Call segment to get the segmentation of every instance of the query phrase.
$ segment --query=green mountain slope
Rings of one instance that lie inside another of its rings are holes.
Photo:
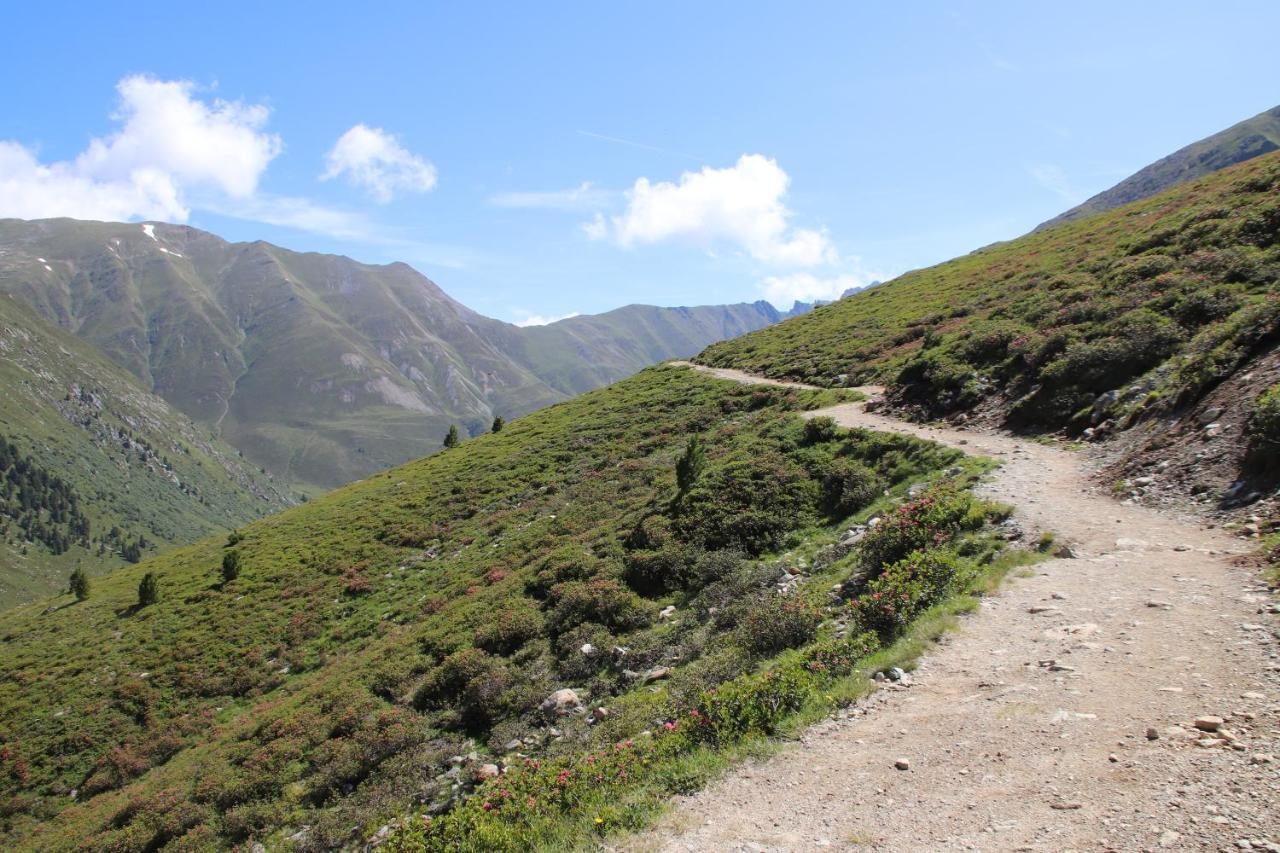
[[[1155,195],[1181,183],[1195,179],[1235,164],[1280,149],[1280,105],[1227,129],[1185,147],[1142,169],[1113,187],[1092,197],[1081,204],[1038,226],[1038,230],[1086,217]]]
[[[551,386],[571,395],[602,386],[635,372],[639,367],[675,358],[689,358],[709,343],[730,338],[779,322],[785,317],[766,301],[733,305],[668,308],[632,304],[603,314],[573,317],[544,326],[524,328],[512,348],[522,362],[531,366]]]
[[[475,314],[406,265],[368,266],[343,257],[292,252],[266,243],[232,244],[197,229],[172,225],[0,220],[0,291],[20,297],[47,317],[103,351],[160,396],[204,424],[282,480],[315,490],[332,487],[437,450],[449,425],[458,423],[473,435],[486,430],[494,415],[514,416],[619,379],[661,359],[690,356],[723,335],[762,327],[779,319],[773,308],[758,304],[681,310],[636,306],[596,318],[579,318],[544,328],[523,329]]]
[[[788,322],[710,347],[698,359],[708,364],[833,385],[879,382],[889,385],[892,403],[927,416],[980,417],[993,424],[1033,431],[1061,430],[1099,440],[1128,427],[1142,426],[1143,445],[1132,450],[1153,467],[1164,458],[1156,450],[1177,443],[1187,453],[1168,465],[1188,468],[1186,488],[1207,495],[1218,488],[1217,479],[1198,480],[1206,458],[1220,463],[1226,500],[1239,490],[1235,481],[1250,476],[1251,408],[1280,354],[1280,153],[1273,152],[1128,206],[988,248],[932,268],[913,272]]]
[[[221,529],[233,527],[293,503],[286,491],[241,458],[237,452],[145,389],[132,377],[79,339],[48,323],[15,298],[0,295],[0,436],[30,465],[68,485],[89,528],[80,523],[73,535],[64,525],[52,545],[22,532],[21,500],[12,495],[0,514],[0,608],[65,590],[68,573],[78,565],[93,574],[121,564],[143,538],[143,553],[174,544],[186,544]],[[35,515],[36,523],[52,521],[48,512]]]
[[[273,848],[331,849],[360,840],[397,815],[446,809],[486,774],[489,761],[533,769],[514,753],[566,762],[701,707],[715,728],[661,727],[670,754],[768,728],[808,700],[821,701],[877,641],[859,625],[889,637],[953,586],[969,582],[998,549],[981,530],[986,512],[962,488],[975,466],[956,453],[915,439],[841,430],[831,420],[804,424],[797,412],[837,400],[842,393],[752,388],[662,366],[621,383],[513,421],[505,430],[349,486],[307,504],[101,578],[87,602],[65,597],[52,609],[26,606],[0,615],[0,824],[6,849],[194,850],[259,841]],[[834,543],[849,519],[887,512],[899,499],[908,501],[859,545]],[[901,594],[878,580],[863,618],[853,603],[874,571],[906,557]],[[475,850],[530,843],[445,823],[440,831]],[[644,770],[637,765],[592,791],[617,800]],[[149,572],[158,580],[158,602],[137,607],[139,580]],[[240,572],[227,582],[220,567],[230,560]]]

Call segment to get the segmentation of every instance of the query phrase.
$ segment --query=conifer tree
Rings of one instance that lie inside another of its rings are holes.
[[[676,466],[676,470],[678,490],[681,495],[686,494],[693,486],[704,468],[706,459],[704,446],[698,436],[692,436],[687,443],[684,453]]]
[[[496,433],[501,432],[505,425],[504,419],[500,416],[494,418],[491,430],[491,432]]]
[[[447,449],[456,447],[459,445],[460,441],[459,433],[456,425],[451,425],[443,441],[443,446]]]
[[[77,567],[70,575],[69,584],[69,592],[75,595],[77,601],[85,601],[89,596],[90,592],[90,588],[88,576],[81,567]]]
[[[222,578],[224,583],[229,583],[237,579],[240,573],[241,562],[240,557],[240,552],[237,550],[231,550],[224,553],[222,561],[221,572]]]
[[[138,603],[139,607],[144,607],[155,603],[158,599],[158,581],[154,573],[148,571],[141,580],[138,590]]]

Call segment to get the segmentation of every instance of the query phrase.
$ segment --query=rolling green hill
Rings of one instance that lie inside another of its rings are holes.
[[[144,388],[130,375],[77,338],[44,321],[18,300],[0,295],[0,439],[13,446],[25,465],[67,485],[81,519],[72,527],[63,522],[43,540],[32,533],[55,520],[50,512],[23,513],[21,496],[11,490],[0,517],[0,608],[65,590],[69,572],[78,565],[95,574],[158,548],[194,541],[222,529],[231,528],[294,503],[288,492],[243,460],[236,451]],[[35,523],[24,532],[23,517]]]
[[[1000,549],[982,527],[988,514],[963,488],[981,464],[917,439],[839,429],[830,419],[805,423],[797,414],[847,392],[752,388],[660,366],[610,387],[513,421],[505,430],[349,486],[307,504],[100,578],[89,598],[0,613],[0,829],[6,849],[199,850],[250,842],[317,850],[352,844],[403,814],[436,813],[433,847],[514,848],[609,809],[617,813],[642,784],[668,791],[696,783],[689,755],[774,729],[789,712],[839,701],[855,663],[948,593],[972,582]],[[540,793],[492,826],[471,791],[493,762],[512,767],[507,779],[575,793],[548,813],[536,806]],[[652,737],[657,718],[662,739],[653,751],[617,753],[630,770],[594,784],[586,772],[599,745]],[[888,518],[856,544],[835,542],[849,519]],[[156,603],[137,603],[144,574],[157,581]]]
[[[683,309],[634,306],[597,317],[580,317],[547,326],[523,329],[479,315],[450,298],[432,282],[404,264],[366,265],[338,256],[293,252],[265,243],[235,244],[186,226],[60,221],[0,220],[0,291],[17,296],[130,371],[143,385],[215,432],[279,479],[314,493],[438,450],[449,425],[460,424],[470,435],[485,431],[496,414],[509,418],[614,381],[662,359],[691,356],[713,341],[775,322],[782,316],[765,303]]]
[[[1181,183],[1201,177],[1221,169],[1280,149],[1280,105],[1185,147],[1140,170],[1113,187],[1092,197],[1081,204],[1038,226],[1038,230],[1086,217],[1155,195]]]
[[[932,268],[916,271],[779,325],[707,348],[700,362],[833,386],[874,382],[888,384],[891,404],[924,417],[978,418],[994,425],[1035,432],[1061,432],[1098,441],[1123,432],[1131,440],[1120,473],[1147,466],[1147,475],[1180,482],[1182,491],[1228,503],[1259,497],[1274,475],[1260,450],[1263,395],[1280,374],[1280,153],[1272,153],[1178,186],[1150,199],[991,247]]]

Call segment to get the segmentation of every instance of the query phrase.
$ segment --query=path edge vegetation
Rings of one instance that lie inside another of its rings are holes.
[[[920,658],[1015,573],[1031,573],[1029,567],[1049,557],[1055,537],[1048,531],[1022,548],[1008,548],[997,536],[992,525],[1011,516],[1015,508],[975,497],[971,489],[999,464],[990,458],[966,454],[962,468],[951,468],[923,494],[927,502],[951,489],[979,520],[969,534],[993,548],[985,562],[976,561],[970,574],[954,573],[959,583],[903,624],[886,628],[882,619],[855,619],[847,635],[839,638],[821,630],[813,642],[783,652],[752,670],[705,692],[687,715],[581,754],[547,762],[531,758],[484,782],[449,812],[440,816],[412,815],[393,825],[380,849],[401,853],[421,851],[586,850],[654,826],[671,809],[673,796],[694,794],[742,761],[764,758],[800,737],[807,728],[851,706],[877,689],[874,675],[896,667],[912,672]],[[908,496],[900,503],[887,495],[851,518],[850,522],[901,515],[921,499]],[[831,538],[818,533],[794,551],[814,550]],[[701,453],[695,437],[681,457],[682,468]],[[914,551],[913,557],[954,547],[954,540]],[[870,623],[879,624],[880,630],[857,631]],[[860,597],[868,600],[875,579]]]

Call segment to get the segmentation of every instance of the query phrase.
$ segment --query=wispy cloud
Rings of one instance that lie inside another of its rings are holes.
[[[594,187],[590,182],[584,182],[577,187],[569,189],[545,191],[511,191],[495,194],[489,198],[489,203],[498,207],[517,209],[540,209],[562,211],[579,211],[588,210],[608,204],[621,197],[621,193]]]
[[[361,213],[321,205],[305,198],[260,193],[248,198],[235,200],[201,199],[198,207],[222,216],[289,228],[341,239],[375,242],[381,240],[379,230],[374,223]]]
[[[689,153],[614,136],[578,129],[577,134],[587,137],[644,150],[671,155],[695,161],[703,162],[705,159]]]
[[[1039,185],[1058,196],[1065,201],[1074,204],[1083,200],[1085,195],[1075,187],[1062,169],[1052,164],[1040,164],[1027,167],[1028,172]]]

